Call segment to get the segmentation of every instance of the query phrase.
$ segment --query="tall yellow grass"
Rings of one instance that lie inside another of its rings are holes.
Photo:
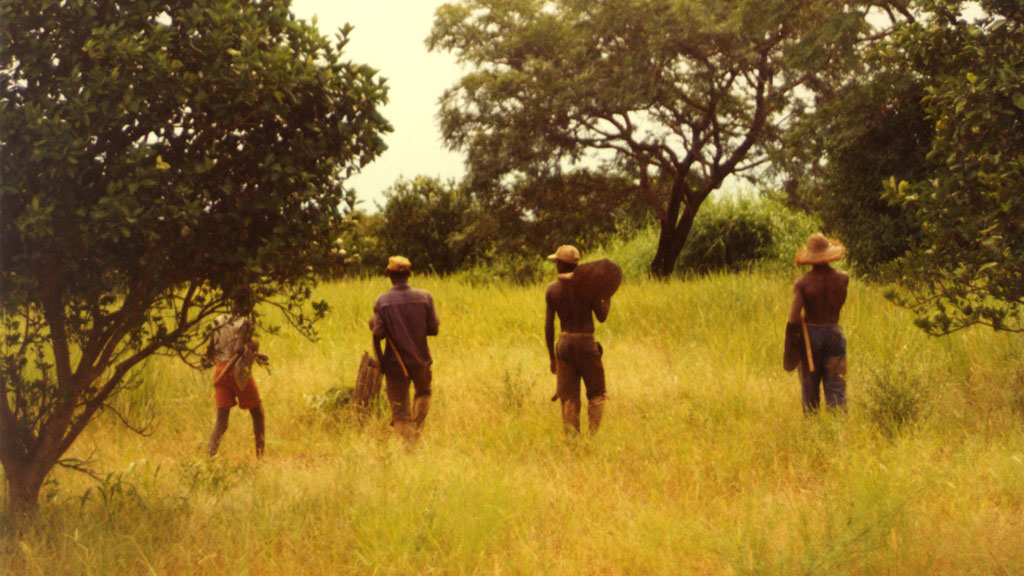
[[[1021,337],[972,329],[940,340],[926,337],[872,288],[854,283],[842,321],[849,341],[849,412],[803,417],[796,375],[781,370],[781,344],[792,278],[753,273],[680,281],[626,281],[597,335],[604,346],[610,398],[601,434],[595,439],[563,439],[543,338],[543,286],[472,285],[457,279],[414,278],[412,283],[435,294],[442,333],[431,341],[435,362],[434,401],[422,442],[410,451],[393,439],[384,414],[360,423],[351,413],[314,411],[309,400],[332,387],[353,385],[362,351],[371,349],[367,321],[386,279],[347,281],[323,286],[319,295],[334,306],[314,344],[290,332],[263,336],[261,349],[272,355],[272,373],[256,372],[267,415],[267,457],[255,461],[249,415],[235,410],[217,460],[203,456],[214,415],[210,377],[161,358],[148,364],[141,387],[119,401],[156,418],[152,436],[133,435],[111,418],[97,420],[73,451],[107,473],[101,482],[67,471],[54,472],[35,528],[20,536],[5,532],[1,559],[4,573],[41,575],[200,574],[1024,574],[1024,344]],[[888,431],[869,408],[884,378],[911,378],[921,383],[920,414],[898,429]]]

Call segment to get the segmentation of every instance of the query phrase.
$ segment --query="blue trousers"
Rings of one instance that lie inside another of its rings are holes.
[[[810,372],[805,362],[801,362],[799,372],[802,390],[804,412],[813,412],[819,408],[822,388],[829,408],[845,408],[846,402],[846,340],[842,330],[838,325],[807,325],[808,335],[815,372]]]

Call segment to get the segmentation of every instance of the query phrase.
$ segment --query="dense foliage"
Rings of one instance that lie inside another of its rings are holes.
[[[612,2],[573,0],[466,0],[439,8],[428,44],[433,49],[452,51],[470,70],[442,99],[440,116],[447,144],[467,153],[472,186],[501,190],[493,183],[550,176],[585,165],[628,176],[632,201],[647,206],[660,222],[660,239],[650,270],[660,277],[671,273],[702,203],[731,176],[752,174],[766,162],[765,149],[800,108],[806,89],[825,82],[847,67],[856,40],[866,29],[864,14],[853,4],[819,1],[794,3],[783,0],[708,2],[692,0],[620,0]]]
[[[921,225],[922,238],[902,261],[903,273],[894,298],[918,312],[917,324],[932,334],[943,334],[974,324],[988,325],[998,330],[1024,331],[1024,6],[1018,1],[981,1],[982,15],[977,21],[963,17],[964,2],[947,0],[921,3],[925,16],[900,28],[891,43],[894,58],[903,54],[923,63],[942,62],[928,81],[923,105],[935,131],[929,158],[937,168],[923,179],[893,182],[889,191],[905,210],[912,211]]]
[[[430,272],[447,275],[465,266],[472,256],[475,246],[468,241],[464,232],[472,205],[472,198],[453,182],[444,183],[434,178],[418,177],[411,180],[399,180],[385,192],[386,203],[380,210],[377,247],[380,254],[369,262],[377,263],[391,255],[400,254],[410,258],[417,273]]]
[[[376,110],[386,99],[386,88],[370,68],[342,60],[348,29],[333,43],[289,13],[288,2],[163,0],[50,2],[1,0],[2,28],[0,35],[0,105],[5,133],[0,144],[2,237],[3,394],[0,398],[0,454],[8,487],[8,511],[31,513],[47,474],[60,460],[89,422],[131,379],[141,362],[155,353],[172,353],[195,362],[200,332],[234,300],[247,307],[268,299],[307,334],[324,306],[307,307],[315,267],[329,259],[342,217],[338,208],[346,198],[343,179],[383,151],[382,133],[391,128]]]
[[[914,70],[906,59],[884,58],[869,46],[864,60],[846,84],[820,94],[815,110],[787,133],[785,146],[775,160],[777,169],[787,173],[786,198],[788,203],[815,215],[825,222],[830,235],[841,238],[848,249],[848,256],[862,274],[878,274],[890,263],[902,256],[917,239],[920,227],[912,212],[886,199],[883,183],[890,178],[913,180],[924,178],[932,168],[926,157],[931,145],[933,125],[925,116],[922,100],[924,91],[922,71]]]

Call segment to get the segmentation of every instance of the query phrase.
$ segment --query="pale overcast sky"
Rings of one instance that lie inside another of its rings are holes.
[[[443,145],[436,117],[438,100],[445,89],[457,82],[461,71],[449,52],[428,52],[424,42],[432,25],[434,12],[445,0],[292,0],[292,12],[299,18],[310,22],[315,14],[320,32],[333,40],[338,30],[347,22],[354,27],[344,53],[344,58],[376,68],[389,85],[389,103],[381,110],[395,130],[386,136],[387,151],[348,183],[357,193],[363,209],[375,211],[374,202],[382,202],[382,192],[400,177],[411,178],[422,175],[446,179],[461,178],[464,173],[462,155],[448,151]]]

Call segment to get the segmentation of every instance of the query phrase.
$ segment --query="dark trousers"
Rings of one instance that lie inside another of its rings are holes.
[[[813,412],[819,408],[821,392],[823,389],[828,408],[845,408],[846,402],[846,340],[841,328],[837,325],[827,326],[818,326],[808,325],[807,329],[815,371],[810,373],[805,362],[801,362],[799,372],[802,389],[802,399],[805,412]]]
[[[557,393],[560,400],[580,402],[581,378],[585,387],[587,400],[606,395],[605,374],[602,361],[602,350],[592,334],[576,334],[562,333],[556,345],[557,375]]]
[[[392,423],[399,421],[411,421],[410,401],[409,394],[410,384],[414,387],[414,398],[429,397],[431,394],[432,372],[430,365],[418,367],[407,367],[408,377],[403,374],[400,367],[389,367],[385,369],[386,392],[392,412]]]

